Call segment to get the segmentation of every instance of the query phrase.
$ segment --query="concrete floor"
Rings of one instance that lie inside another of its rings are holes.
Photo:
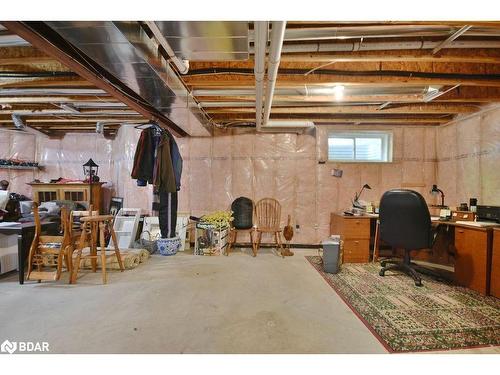
[[[101,285],[100,273],[81,276],[77,285],[67,285],[64,279],[57,283],[45,282],[40,284],[29,282],[23,286],[18,285],[15,274],[0,279],[0,342],[6,339],[17,341],[48,341],[52,353],[386,353],[385,349],[305,259],[304,255],[317,254],[312,250],[295,250],[295,256],[283,259],[264,248],[257,258],[250,257],[248,249],[243,253],[237,252],[228,257],[205,257],[188,255],[180,253],[172,257],[155,256],[134,270],[110,274],[108,285]],[[460,353],[500,353],[499,347],[456,351]]]

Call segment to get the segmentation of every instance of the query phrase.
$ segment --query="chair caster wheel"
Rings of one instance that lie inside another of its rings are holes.
[[[420,287],[424,286],[423,285],[421,281],[422,280],[417,280],[419,281],[415,281],[415,286]]]
[[[385,271],[381,270],[379,272],[380,277],[381,276],[385,276]]]
[[[385,261],[381,261],[380,263],[381,267],[385,267],[386,266],[386,262]]]

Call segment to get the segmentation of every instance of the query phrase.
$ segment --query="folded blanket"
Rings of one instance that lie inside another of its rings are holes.
[[[143,262],[149,258],[149,252],[144,249],[127,249],[120,252],[122,261],[125,269],[131,269],[135,268],[142,262]],[[120,270],[119,264],[116,258],[116,255],[113,250],[106,250],[106,268],[114,270]],[[81,263],[81,268],[91,268],[92,263],[92,259],[84,259]],[[85,248],[82,253],[82,255],[89,255],[89,249]],[[101,259],[98,255],[97,262],[97,267],[100,269]],[[76,261],[76,254],[74,254],[73,261]]]
[[[125,252],[138,255],[140,258],[140,263],[142,263],[149,259],[150,255],[150,253],[145,249],[126,249]]]

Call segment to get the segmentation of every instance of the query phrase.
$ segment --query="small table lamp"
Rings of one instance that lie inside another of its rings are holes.
[[[446,207],[444,203],[444,198],[445,196],[442,190],[438,188],[436,184],[434,184],[430,192],[431,194],[435,194],[439,193],[441,196],[441,207]]]
[[[368,184],[364,184],[359,193],[355,193],[355,197],[353,203],[353,207],[361,208],[365,208],[361,206],[358,201],[361,195],[365,188],[371,190],[371,188]]]

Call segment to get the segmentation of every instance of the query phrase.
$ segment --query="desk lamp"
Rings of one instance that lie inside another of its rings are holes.
[[[444,204],[444,198],[445,196],[442,190],[438,188],[436,184],[435,183],[432,187],[430,194],[435,194],[439,193],[441,196],[441,207],[447,207]]]
[[[353,206],[359,208],[365,208],[361,206],[358,201],[361,195],[365,188],[371,190],[371,188],[368,184],[364,184],[359,193],[355,193],[355,197],[353,202]]]

